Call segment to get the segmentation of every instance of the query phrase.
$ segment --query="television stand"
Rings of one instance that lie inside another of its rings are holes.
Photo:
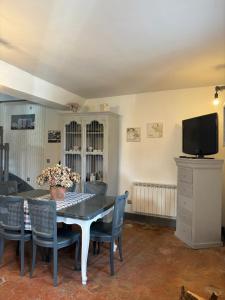
[[[194,157],[190,156],[179,156],[179,158],[192,159],[216,159],[212,157],[207,157],[203,156],[199,157],[200,156],[192,156]]]
[[[183,158],[175,158],[178,169],[177,188],[177,207],[176,230],[175,235],[189,246],[195,249],[214,247],[218,246],[222,246],[221,237],[221,218],[222,196],[222,174],[223,160],[215,159],[191,159],[181,157]]]

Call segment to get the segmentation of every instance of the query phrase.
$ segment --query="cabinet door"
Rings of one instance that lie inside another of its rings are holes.
[[[79,123],[75,121],[72,121],[65,125],[65,130],[64,135],[65,133],[64,139],[65,143],[64,144],[64,161],[66,166],[77,172],[81,175],[82,167],[81,165],[82,161],[81,151],[82,143],[82,128],[81,123]]]
[[[100,122],[96,120],[94,120],[87,123],[86,124],[85,129],[86,141],[85,148],[86,146],[85,153],[85,180],[88,181],[92,181],[97,180],[102,181],[104,177],[103,171],[104,155],[104,140],[105,130],[103,122]]]

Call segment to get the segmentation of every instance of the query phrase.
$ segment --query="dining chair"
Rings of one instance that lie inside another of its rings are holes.
[[[67,188],[67,192],[71,192],[80,193],[81,188],[80,187],[80,183],[73,183],[73,185],[71,187]]]
[[[110,267],[111,275],[114,275],[114,243],[116,239],[118,242],[118,246],[120,259],[121,261],[123,260],[122,251],[122,233],[124,217],[124,213],[126,201],[128,197],[128,193],[126,190],[125,194],[116,197],[114,206],[112,222],[111,223],[101,222],[97,222],[93,223],[90,229],[90,240],[94,242],[94,251],[95,253],[96,242],[100,243],[102,242],[106,242],[110,243]]]
[[[25,231],[24,226],[24,200],[22,197],[14,196],[0,196],[0,262],[1,264],[4,250],[4,240],[8,240],[19,241],[19,245],[20,261],[21,269],[20,273],[22,277],[24,274],[24,246],[25,242],[31,240],[31,233]]]
[[[80,233],[76,232],[68,231],[61,228],[57,230],[56,209],[56,202],[52,200],[44,200],[28,199],[28,205],[29,213],[31,221],[32,239],[32,264],[30,274],[31,279],[32,277],[35,266],[37,247],[38,246],[46,248],[51,248],[53,251],[53,276],[54,286],[57,286],[58,260],[58,250],[71,245],[75,244],[76,248],[75,253],[75,269],[78,269],[78,259],[80,243]]]
[[[107,190],[108,186],[107,183],[100,181],[94,181],[92,182],[85,182],[84,185],[84,193],[87,193],[99,195],[106,195]]]

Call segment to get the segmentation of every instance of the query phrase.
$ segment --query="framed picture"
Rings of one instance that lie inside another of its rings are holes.
[[[12,115],[11,118],[11,130],[20,130],[35,129],[35,114],[27,114],[25,115]]]
[[[163,123],[161,122],[155,122],[153,123],[148,123],[147,126],[147,137],[150,138],[161,138],[163,135]]]
[[[127,142],[140,142],[141,140],[141,128],[127,128]]]
[[[60,143],[61,141],[61,131],[53,130],[49,130],[48,133],[48,143]]]

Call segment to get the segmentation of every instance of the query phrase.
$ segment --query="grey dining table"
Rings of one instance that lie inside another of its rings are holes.
[[[105,216],[110,213],[113,209],[114,204],[116,196],[108,196],[92,195],[92,196],[75,204],[65,207],[61,209],[57,210],[57,222],[62,222],[66,224],[76,224],[80,226],[82,234],[81,255],[81,270],[82,284],[86,286],[87,280],[87,261],[89,248],[90,236],[90,227],[92,223]],[[16,195],[22,196],[25,200],[29,198],[39,198],[44,196],[49,191],[38,189],[37,190],[33,190],[20,193]],[[71,198],[74,194],[74,198],[81,194],[75,193],[69,193]]]

